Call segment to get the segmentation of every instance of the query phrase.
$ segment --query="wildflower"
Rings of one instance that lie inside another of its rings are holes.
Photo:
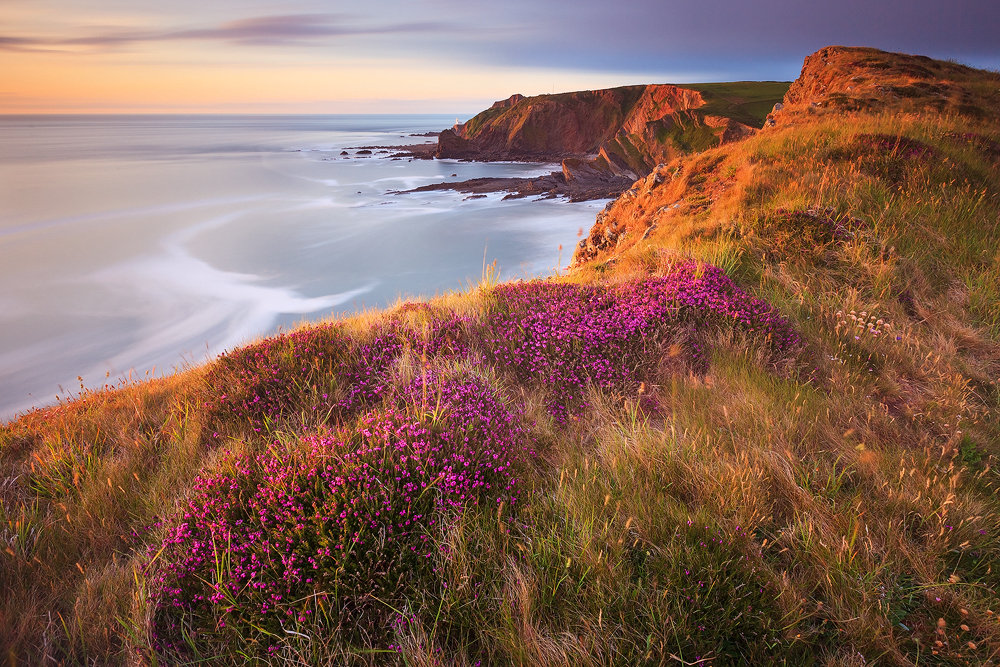
[[[294,457],[275,453],[232,456],[230,471],[197,478],[193,496],[151,560],[151,590],[155,601],[154,638],[160,649],[185,650],[179,628],[201,619],[219,631],[228,626],[273,628],[280,637],[280,618],[310,622],[311,610],[303,606],[317,587],[335,586],[355,606],[353,615],[385,613],[377,604],[365,612],[372,591],[441,577],[433,573],[434,548],[428,537],[449,527],[438,520],[484,502],[515,504],[519,463],[528,453],[519,413],[510,409],[496,392],[477,379],[447,378],[428,373],[396,391],[394,406],[359,417],[356,430],[343,436],[312,436],[302,439]],[[215,585],[218,544],[225,544],[230,564],[222,581]],[[432,422],[419,407],[426,395],[433,396],[439,412]]]

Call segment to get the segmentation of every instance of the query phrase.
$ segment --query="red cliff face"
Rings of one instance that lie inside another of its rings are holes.
[[[983,117],[1000,103],[1000,75],[993,75],[994,86],[984,86],[984,72],[950,62],[934,60],[928,57],[886,52],[870,48],[830,46],[806,57],[801,74],[789,89],[783,100],[766,119],[765,127],[784,126],[826,114],[889,109],[897,112],[914,111],[933,111]]]
[[[642,86],[629,87],[524,98],[511,103],[516,97],[495,104],[488,110],[471,119],[463,128],[462,137],[475,145],[485,159],[550,159],[554,157],[580,157],[594,153],[618,130],[644,90]]]
[[[754,129],[730,119],[708,115],[698,111],[706,102],[698,90],[669,85],[647,85],[531,97],[516,95],[495,104],[466,123],[459,130],[442,132],[436,156],[447,158],[471,158],[484,160],[553,161],[568,158],[582,159],[588,162],[566,164],[567,178],[573,178],[574,165],[587,164],[588,169],[634,178],[650,172],[655,165],[687,152],[704,149],[752,133]]]

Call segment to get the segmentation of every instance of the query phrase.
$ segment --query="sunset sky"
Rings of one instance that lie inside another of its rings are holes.
[[[531,94],[639,83],[795,78],[805,55],[829,44],[862,45],[952,59],[978,67],[1000,69],[1000,3],[995,0],[845,0],[817,3],[801,0],[640,0],[617,3],[606,0],[505,0],[497,3],[468,0],[376,0],[368,3],[322,0],[0,0],[0,113],[181,112],[287,113],[416,112],[469,113],[514,92]]]

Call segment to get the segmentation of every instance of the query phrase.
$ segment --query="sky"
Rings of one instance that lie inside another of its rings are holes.
[[[352,0],[0,0],[0,113],[473,113],[515,92],[527,95],[633,84],[795,79],[807,54],[830,44],[865,46],[952,59],[980,68],[1000,70],[1000,0],[618,0]]]

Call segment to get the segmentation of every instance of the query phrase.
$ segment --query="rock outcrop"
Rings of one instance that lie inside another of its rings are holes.
[[[508,99],[496,101],[490,108],[492,110],[501,110],[509,108],[515,105],[526,98],[521,94],[512,94]]]
[[[474,196],[483,196],[487,193],[500,192],[506,193],[503,199],[514,199],[532,196],[545,199],[564,197],[571,201],[582,201],[612,198],[629,188],[632,183],[632,179],[606,173],[585,167],[569,176],[567,172],[553,172],[547,175],[532,177],[492,177],[476,178],[464,181],[452,181],[426,185],[393,194],[450,190]]]
[[[776,105],[765,121],[765,127],[783,126],[828,113],[883,110],[955,113],[973,117],[982,117],[1000,104],[1000,74],[992,73],[995,86],[983,86],[984,80],[992,77],[989,73],[951,62],[935,60],[928,57],[886,52],[871,48],[829,46],[806,57],[801,74],[790,87],[782,102]]]

